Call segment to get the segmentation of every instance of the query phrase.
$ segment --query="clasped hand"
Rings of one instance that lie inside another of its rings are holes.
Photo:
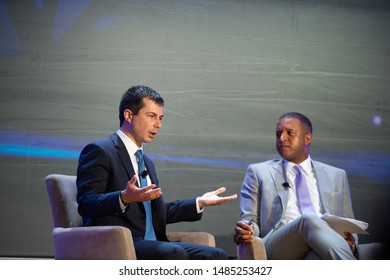
[[[242,242],[247,243],[252,243],[254,239],[254,228],[253,224],[251,225],[249,225],[243,221],[238,221],[235,228],[234,238],[234,242],[237,244]]]
[[[344,232],[345,239],[353,252],[354,250],[355,242],[356,242],[354,237],[351,233],[347,232]]]

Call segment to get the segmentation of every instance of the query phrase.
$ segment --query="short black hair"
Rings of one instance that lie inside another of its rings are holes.
[[[289,118],[298,119],[308,130],[311,134],[313,131],[312,124],[309,118],[302,114],[297,112],[288,112],[284,114],[279,118],[279,120],[285,118]]]

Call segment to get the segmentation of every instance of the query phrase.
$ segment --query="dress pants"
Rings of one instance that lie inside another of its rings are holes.
[[[228,258],[226,252],[222,249],[214,247],[198,244],[187,242],[175,242],[159,241],[155,241],[140,239],[136,239],[132,241],[134,241],[135,251],[138,259],[143,260],[203,260],[210,259],[220,260],[224,260]]]
[[[347,259],[354,260],[355,258],[346,240],[338,233],[333,230],[327,223],[314,213],[311,213],[303,215],[287,224],[272,232],[263,238],[267,254],[268,259],[290,260],[295,259],[311,259],[342,260]]]

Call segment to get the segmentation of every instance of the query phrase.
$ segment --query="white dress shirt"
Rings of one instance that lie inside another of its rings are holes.
[[[286,179],[290,186],[289,191],[287,204],[287,208],[281,220],[281,224],[286,224],[298,217],[302,215],[297,200],[295,183],[296,171],[292,168],[296,165],[294,163],[284,160],[283,162]],[[310,155],[306,160],[299,164],[303,170],[302,174],[305,176],[309,189],[311,200],[315,210],[316,214],[320,216],[321,204],[317,184],[317,182],[312,165]]]

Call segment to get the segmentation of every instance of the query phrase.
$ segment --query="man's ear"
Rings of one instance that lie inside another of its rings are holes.
[[[124,120],[128,122],[129,123],[131,123],[133,116],[133,114],[131,110],[129,109],[125,109],[123,113],[124,117]]]
[[[305,145],[310,145],[312,138],[312,133],[308,132],[305,136]]]

